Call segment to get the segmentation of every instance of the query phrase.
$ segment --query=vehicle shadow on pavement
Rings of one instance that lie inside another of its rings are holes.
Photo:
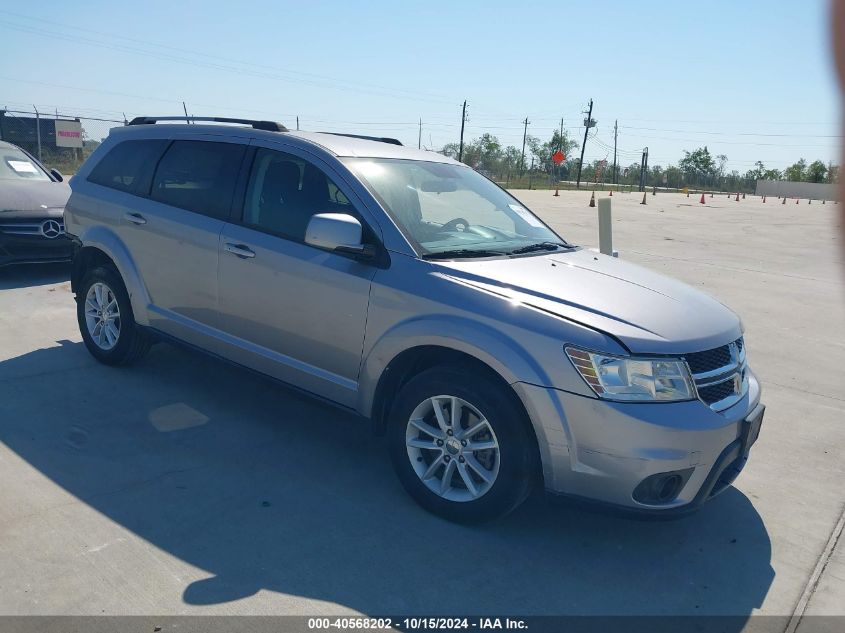
[[[182,600],[192,606],[232,602],[263,590],[334,603],[369,614],[535,614],[725,614],[745,616],[761,605],[774,577],[769,535],[750,499],[732,488],[689,518],[656,522],[633,520],[545,503],[541,495],[498,523],[474,527],[453,525],[424,512],[405,494],[392,472],[383,439],[372,436],[359,418],[314,401],[247,372],[169,345],[158,345],[137,367],[111,368],[80,360],[88,354],[80,343],[59,340],[58,345],[0,363],[0,400],[8,413],[0,425],[0,441],[72,495],[166,553],[207,571],[209,577],[184,586]],[[56,373],[49,368],[67,366],[70,355],[77,368],[62,373],[61,398],[31,397],[55,388]],[[31,376],[34,365],[43,369],[46,375]]]
[[[54,263],[52,264],[25,264],[0,267],[0,290],[5,290],[54,284],[70,280],[71,268],[71,263]]]

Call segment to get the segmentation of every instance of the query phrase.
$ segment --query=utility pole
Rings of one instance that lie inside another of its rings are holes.
[[[558,150],[562,152],[563,144],[563,132],[564,120],[565,119],[561,118],[560,126],[559,139],[559,145]],[[558,173],[557,178],[559,182],[562,176],[563,162],[558,166]]]
[[[578,168],[578,173],[576,185],[576,189],[580,189],[580,184],[583,165],[584,156],[589,129],[595,125],[595,123],[592,119],[591,115],[593,107],[593,100],[590,98],[589,104],[589,108],[585,122],[585,131],[580,160]]]
[[[297,114],[296,119],[296,130],[299,131],[300,129],[299,117]]]
[[[422,125],[422,120],[420,117],[419,124],[419,128],[418,145],[418,149],[421,149],[421,145]]]
[[[527,117],[524,121],[524,133],[523,140],[521,157],[520,166],[520,176],[524,172],[525,158],[525,149],[527,137],[527,125],[530,123]]]
[[[462,114],[462,118],[460,138],[459,152],[459,156],[458,158],[459,162],[462,162],[463,147],[464,141],[464,133],[466,118],[466,108],[467,104],[466,99],[463,103]]]
[[[641,162],[641,169],[640,178],[639,191],[645,191],[645,179],[647,171],[648,165],[648,147],[645,147],[643,151]]]
[[[618,185],[617,166],[617,143],[618,123],[617,119],[614,124],[614,151],[613,174],[613,183]]]

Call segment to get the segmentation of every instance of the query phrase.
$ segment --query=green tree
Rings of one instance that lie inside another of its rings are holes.
[[[682,181],[683,173],[677,166],[670,165],[665,169],[665,173],[667,181],[667,186],[676,188],[680,188],[682,185]]]
[[[707,147],[699,148],[692,152],[684,151],[684,157],[679,162],[679,168],[686,174],[690,176],[712,176],[717,174],[717,168],[715,162]]]
[[[825,182],[827,174],[827,166],[820,160],[816,160],[807,167],[806,180],[810,182],[817,183]]]
[[[531,155],[535,158],[535,168],[551,173],[555,166],[551,156],[560,149],[566,157],[566,168],[570,167],[576,162],[572,159],[571,155],[579,146],[578,142],[570,137],[565,130],[562,137],[559,130],[555,130],[552,135],[551,139],[547,142],[543,143],[536,137],[530,136],[526,139],[526,143],[530,150]]]
[[[800,160],[784,170],[784,176],[786,180],[797,182],[804,181],[806,176],[807,163],[802,157]]]

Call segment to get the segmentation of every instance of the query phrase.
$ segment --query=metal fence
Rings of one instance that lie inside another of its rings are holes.
[[[49,169],[54,168],[66,175],[72,175],[108,134],[110,128],[125,125],[125,121],[120,120],[73,116],[58,112],[47,114],[43,112],[5,109],[0,111],[0,140],[6,141],[21,147],[37,158]]]
[[[644,177],[644,189],[656,189],[680,191],[686,190],[733,193],[754,193],[756,186],[756,180],[729,175],[689,174],[674,168],[669,170],[647,170]],[[511,169],[505,168],[499,169],[479,170],[506,188],[561,189],[571,189],[576,187],[577,160],[561,166],[544,169],[530,167],[521,172],[517,167]],[[580,188],[587,190],[640,190],[640,167],[619,167],[617,175],[614,180],[612,166],[602,169],[592,165],[585,165],[581,175]]]
[[[38,158],[49,168],[54,168],[67,175],[73,174],[108,134],[111,128],[126,125],[126,120],[69,115],[61,112],[44,113],[33,110],[0,109],[0,139],[20,146]],[[524,165],[518,156],[507,161],[503,155],[492,157],[482,155],[473,167],[506,187],[517,188],[572,188],[577,174],[577,159],[571,159],[559,166],[552,165],[550,157],[543,161],[526,158]],[[674,190],[696,190],[751,193],[755,191],[756,181],[740,177],[682,173],[677,167],[658,171],[651,167],[645,172],[644,187]],[[585,162],[581,177],[581,189],[606,189],[618,187],[637,190],[640,186],[640,165],[618,165],[615,179],[612,164],[595,161],[589,164]],[[75,128],[76,146],[68,147],[61,135],[68,127]]]

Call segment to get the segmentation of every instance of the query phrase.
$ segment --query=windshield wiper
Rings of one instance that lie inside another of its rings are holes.
[[[546,250],[550,251],[559,249],[560,248],[573,248],[570,244],[559,242],[543,241],[515,249],[509,252],[509,254],[519,254],[528,253],[536,251]]]
[[[456,249],[437,252],[434,252],[423,255],[423,259],[441,259],[464,258],[483,257],[504,256],[509,254],[503,251],[487,250]]]

